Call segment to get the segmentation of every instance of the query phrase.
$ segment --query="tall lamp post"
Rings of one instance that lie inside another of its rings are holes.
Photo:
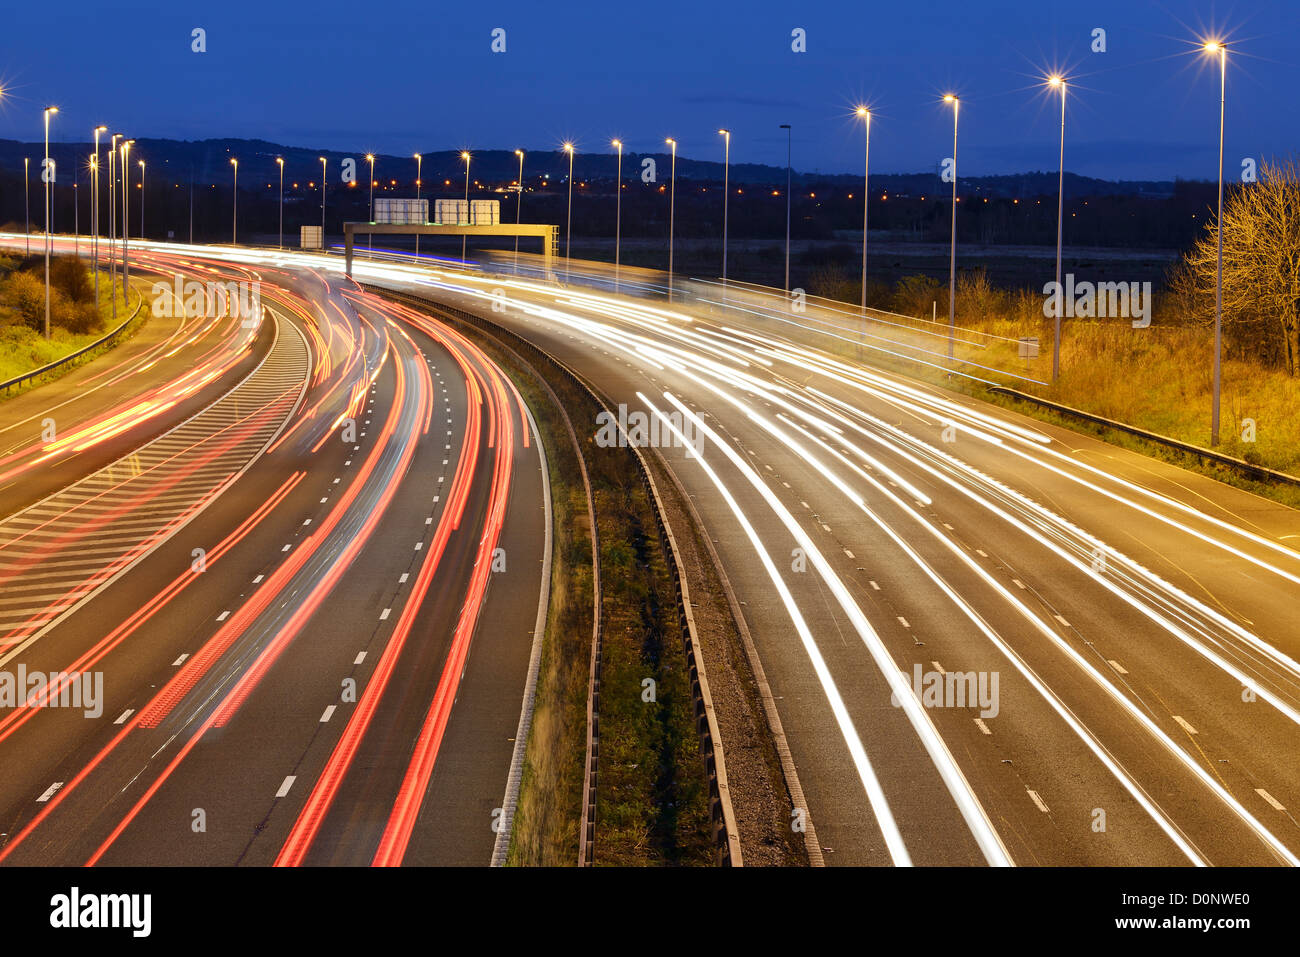
[[[318,158],[322,165],[322,172],[321,195],[322,195],[321,248],[323,251],[325,243],[324,237],[325,229],[326,203],[326,189],[327,159],[323,156]]]
[[[1223,172],[1224,130],[1226,95],[1226,45],[1218,41],[1209,41],[1204,44],[1204,51],[1219,58],[1220,70],[1220,110],[1218,188],[1216,287],[1216,294],[1213,357],[1213,387],[1211,433],[1211,446],[1218,446],[1220,437],[1221,348],[1222,307],[1223,241]]]
[[[792,124],[781,124],[779,128],[787,130],[787,206],[786,229],[785,258],[785,290],[788,296],[790,289],[790,260],[791,238],[791,202],[792,168],[791,164],[792,152]]]
[[[1061,75],[1052,75],[1048,80],[1049,85],[1060,90],[1060,150],[1058,188],[1058,219],[1055,278],[1058,299],[1055,311],[1052,376],[1054,382],[1058,379],[1060,369],[1061,315],[1064,308],[1064,293],[1061,285],[1062,275],[1063,200],[1064,147],[1067,82]]]
[[[44,337],[48,340],[50,336],[50,260],[51,250],[50,221],[51,203],[50,192],[53,176],[49,155],[49,121],[52,114],[58,112],[58,107],[49,106],[44,111],[45,158],[42,170],[42,177],[45,188],[44,228],[45,232],[45,306]]]
[[[116,246],[116,171],[117,141],[122,134],[114,134],[111,138],[110,148],[108,154],[110,165],[110,200],[109,204],[110,218],[109,253],[110,279],[110,293],[113,319],[117,316],[116,307],[117,253]]]
[[[668,269],[668,295],[671,302],[673,288],[673,258],[675,206],[675,166],[677,147],[677,141],[672,138],[668,138],[665,143],[671,147],[670,200],[670,215]]]
[[[416,199],[418,208],[421,196],[422,176],[422,154],[418,153],[413,155],[417,162],[417,177],[416,181],[417,193]],[[419,257],[419,233],[417,232],[415,236],[415,255]],[[423,222],[428,218],[424,217]]]
[[[950,360],[955,358],[955,255],[957,192],[957,139],[959,104],[959,98],[953,94],[948,94],[943,97],[945,103],[951,103],[954,112],[953,161],[952,174],[953,178],[951,224],[950,257],[949,305],[950,334],[948,351]]]
[[[375,158],[374,154],[367,154],[365,158],[369,162],[370,166],[369,205],[369,211],[368,220],[372,225],[375,220],[374,216],[373,193],[375,182],[374,174]],[[370,247],[369,258],[373,261],[373,232],[368,235],[368,243]]]
[[[93,200],[92,221],[93,238],[92,243],[92,258],[93,262],[96,306],[99,310],[99,271],[98,254],[99,218],[99,135],[107,130],[106,126],[101,125],[94,129],[94,156],[92,162],[92,196]]]
[[[615,260],[615,289],[617,290],[619,282],[620,252],[621,244],[621,192],[622,188],[621,171],[621,164],[623,152],[623,145],[621,140],[616,139],[611,142],[618,150],[618,155],[616,177],[616,237]]]
[[[864,174],[863,217],[862,287],[861,294],[861,307],[865,318],[867,299],[867,256],[868,234],[869,182],[869,151],[871,111],[863,106],[859,106],[856,111],[857,115],[863,117],[865,129]]]
[[[145,212],[145,179],[146,163],[143,159],[137,161],[140,168],[141,209],[140,238],[143,242],[145,235],[145,224],[144,220]]]
[[[566,282],[569,281],[570,275],[571,216],[572,204],[573,166],[575,149],[571,142],[566,142],[562,148],[569,154],[568,195],[566,225]]]
[[[517,201],[517,212],[516,223],[518,226],[521,222],[521,207],[523,187],[522,175],[525,152],[516,148],[515,153],[519,160],[518,186]],[[516,233],[515,242],[515,266],[516,274],[518,274],[518,259],[519,237]]]
[[[26,255],[30,257],[30,212],[29,189],[29,158],[24,157],[24,161],[25,179],[24,183],[25,203],[25,215]]]
[[[134,144],[133,140],[124,139],[121,148],[120,165],[123,182],[121,194],[122,205],[123,279],[122,284],[124,304],[128,299],[129,267],[129,169],[128,163],[130,147]]]
[[[283,195],[284,173],[284,159],[277,156],[276,161],[279,168],[280,179],[279,200],[279,248],[283,250]]]
[[[725,140],[724,155],[724,222],[722,268],[722,279],[724,287],[727,279],[727,250],[728,228],[729,194],[729,159],[730,131],[726,129],[719,129],[719,134],[724,136]]]
[[[465,224],[468,225],[470,221],[469,210],[469,196],[470,174],[471,154],[467,151],[462,151],[461,158],[466,162],[465,209]],[[467,253],[467,234],[463,234],[462,239],[462,262],[466,261]],[[457,216],[458,222],[461,217]]]
[[[237,184],[238,162],[237,158],[231,158],[230,161],[233,167],[233,183],[232,206],[232,245],[237,245]]]

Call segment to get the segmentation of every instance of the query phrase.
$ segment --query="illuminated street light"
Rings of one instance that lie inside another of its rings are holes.
[[[524,158],[524,151],[517,149],[514,152],[519,159],[519,163],[517,203],[517,225],[521,224],[521,207],[523,187],[522,177]],[[519,235],[516,233],[515,242],[515,269],[517,275],[518,273],[518,261]]]
[[[462,151],[461,158],[466,162],[466,175],[465,198],[466,205],[465,220],[466,225],[470,224],[469,207],[469,195],[471,154],[466,151]],[[466,261],[467,253],[467,234],[463,234],[462,241],[462,262]]]
[[[416,152],[413,156],[417,162],[417,180],[416,178],[417,194],[416,198],[418,209],[420,197],[422,181],[422,154]],[[415,236],[415,254],[418,258],[419,252],[419,233],[417,232]]]
[[[234,187],[232,199],[232,244],[237,245],[237,184],[238,162],[237,158],[232,158],[230,161],[234,169]]]
[[[620,140],[616,139],[611,142],[618,150],[618,154],[616,178],[616,227],[615,272],[615,289],[618,290],[620,259],[621,233],[621,191],[622,187],[621,174],[621,163],[623,152],[623,144]]]
[[[110,162],[110,225],[109,248],[110,286],[113,319],[117,317],[116,302],[117,258],[116,245],[116,176],[117,139],[121,138],[122,134],[114,134],[111,138],[110,148],[108,155]]]
[[[868,224],[869,178],[869,151],[871,111],[863,106],[859,106],[856,111],[857,115],[864,118],[865,132],[863,222],[862,281],[861,300],[861,307],[865,318],[866,310],[867,286],[867,258]]]
[[[50,225],[51,201],[50,192],[53,176],[49,156],[49,121],[52,114],[58,112],[58,107],[49,106],[43,112],[45,143],[45,155],[42,176],[45,188],[45,208],[44,212],[45,232],[45,310],[44,335],[47,341],[50,337],[50,260],[51,248]]]
[[[952,175],[953,179],[951,223],[950,258],[949,304],[950,336],[949,341],[949,359],[955,359],[955,252],[957,193],[957,139],[959,104],[959,98],[953,94],[948,94],[943,97],[944,102],[952,104],[954,112],[953,159]]]
[[[123,182],[121,193],[122,205],[122,260],[123,264],[122,277],[123,299],[125,304],[128,298],[129,272],[129,171],[128,161],[130,148],[135,141],[125,139],[121,146],[120,166]]]
[[[279,201],[279,248],[283,250],[283,195],[284,173],[284,159],[277,156],[276,161],[279,168],[280,178]]]
[[[374,214],[373,197],[373,191],[375,183],[374,172],[375,158],[374,154],[366,154],[366,159],[370,165],[369,204],[369,213],[368,220],[372,225],[375,220]],[[369,258],[373,261],[373,232],[368,235],[368,243],[370,247]]]
[[[322,176],[321,189],[322,199],[321,246],[322,250],[326,247],[324,238],[325,228],[326,202],[326,187],[327,159],[323,156],[318,158],[322,165]]]
[[[721,129],[717,132],[725,137],[724,162],[724,223],[722,269],[722,280],[725,286],[727,278],[727,249],[728,227],[729,193],[729,161],[730,131],[725,129]]]
[[[1203,48],[1206,53],[1218,57],[1220,68],[1220,109],[1217,231],[1216,294],[1214,333],[1212,419],[1211,424],[1211,447],[1219,444],[1220,430],[1221,352],[1223,245],[1223,165],[1226,88],[1226,44],[1212,40],[1205,43]]]
[[[575,149],[572,143],[566,142],[563,146],[564,151],[569,154],[568,197],[568,210],[566,220],[566,282],[568,281],[570,273],[571,212],[572,204],[573,166]]]
[[[1061,314],[1064,310],[1062,279],[1063,194],[1065,119],[1067,84],[1065,78],[1059,75],[1053,75],[1048,78],[1048,82],[1051,87],[1060,89],[1061,98],[1060,145],[1059,178],[1058,183],[1058,222],[1055,278],[1058,302],[1055,310],[1052,377],[1054,382],[1058,379],[1060,370]]]
[[[143,159],[137,161],[140,168],[141,182],[140,181],[141,196],[141,208],[140,239],[143,241],[145,237],[145,227],[144,223],[145,213],[145,177],[146,163]]]
[[[92,257],[93,263],[96,306],[98,312],[100,302],[99,295],[99,267],[98,254],[99,220],[99,135],[107,130],[106,126],[101,125],[94,129],[94,156],[92,162],[92,198],[93,202],[92,219]]]
[[[26,237],[26,255],[30,257],[30,213],[29,190],[29,158],[24,157],[25,182],[25,220],[26,224],[25,229]]]
[[[668,276],[669,298],[671,302],[673,287],[673,255],[674,233],[675,203],[675,166],[677,147],[677,141],[671,137],[665,141],[671,148],[672,155],[670,181],[670,218],[669,241]]]

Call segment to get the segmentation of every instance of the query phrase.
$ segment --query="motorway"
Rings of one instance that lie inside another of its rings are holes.
[[[0,673],[52,676],[49,687],[1,709],[0,862],[8,864],[486,864],[491,857],[520,714],[541,588],[545,511],[538,445],[521,400],[500,370],[454,330],[309,271],[258,270],[133,249],[133,277],[258,282],[261,304],[251,315],[176,308],[149,319],[137,338],[65,377],[0,405],[8,473],[0,497],[0,574],[4,579]],[[98,700],[77,699],[93,686],[72,673],[103,681]],[[53,416],[59,428],[55,448],[38,426]]]
[[[673,447],[662,452],[702,516],[747,619],[777,702],[823,859],[831,864],[1214,865],[1296,863],[1300,841],[1292,811],[1300,802],[1300,771],[1293,759],[1300,711],[1300,631],[1293,622],[1300,577],[1300,514],[1189,472],[811,347],[828,318],[795,314],[776,298],[712,289],[707,303],[615,297],[603,290],[444,270],[419,278],[403,267],[358,261],[355,276],[485,312],[581,372],[614,403],[666,416],[704,440],[702,462]],[[915,669],[944,683],[950,673],[998,683],[994,707],[970,707],[912,692]]]
[[[790,820],[811,822],[812,856],[833,865],[1294,865],[1300,857],[1300,769],[1293,760],[1300,709],[1300,631],[1293,621],[1300,578],[1300,513],[1208,479],[846,357],[822,337],[830,317],[741,289],[676,301],[613,295],[599,286],[357,259],[355,278],[475,310],[519,333],[583,375],[612,402],[656,417],[661,434],[681,440],[661,452],[700,513],[763,661],[807,803]],[[112,685],[130,690],[98,724],[61,709],[21,709],[0,719],[0,748],[12,757],[0,797],[7,840],[0,861],[386,863],[405,837],[411,860],[435,863],[466,827],[488,849],[489,768],[422,760],[448,711],[427,699],[434,671],[456,660],[464,629],[450,620],[475,592],[471,545],[445,551],[438,575],[451,578],[437,648],[402,647],[405,612],[390,636],[374,609],[404,606],[420,624],[438,601],[392,591],[410,556],[410,522],[437,521],[446,505],[398,475],[432,475],[418,439],[425,365],[451,380],[449,426],[470,416],[461,392],[476,377],[445,354],[464,347],[448,332],[347,285],[336,257],[146,244],[146,257],[246,271],[286,289],[274,348],[332,333],[333,377],[314,360],[310,388],[271,447],[201,515],[131,569],[136,588],[112,587],[21,651],[30,669],[55,670],[112,642]],[[516,432],[506,525],[511,568],[533,568],[540,557],[537,467]],[[377,409],[356,449],[314,448],[360,382]],[[497,459],[480,446],[466,513],[493,527]],[[185,578],[194,542],[218,542],[222,533],[246,535],[214,571]],[[492,739],[478,727],[455,731],[475,684],[472,654],[461,704],[450,711],[445,746]],[[185,594],[131,625],[145,588],[184,580]],[[513,711],[496,766],[502,783],[527,649],[514,648]],[[322,714],[343,675],[358,677],[360,703]],[[412,810],[423,782],[424,805],[450,808],[437,824]],[[517,607],[513,635],[526,642],[534,608]],[[495,424],[520,420],[505,386]],[[321,592],[344,563],[358,582]],[[376,769],[399,744],[418,760]],[[953,700],[965,675],[986,701]],[[223,827],[192,834],[196,808]],[[150,638],[103,637],[119,621]],[[915,671],[948,696],[913,689]],[[282,514],[313,523],[287,536]],[[700,438],[700,458],[679,447]],[[387,688],[372,708],[366,691]]]

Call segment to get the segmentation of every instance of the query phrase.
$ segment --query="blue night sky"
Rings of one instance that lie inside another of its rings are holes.
[[[872,171],[930,171],[951,152],[951,111],[939,99],[948,88],[962,95],[960,148],[963,176],[1056,168],[1059,113],[1039,80],[1053,66],[1074,77],[1067,119],[1067,170],[1110,179],[1214,178],[1217,153],[1217,70],[1191,41],[1219,31],[1235,45],[1229,61],[1226,165],[1230,176],[1245,156],[1264,159],[1294,152],[1300,123],[1300,4],[1293,0],[1223,3],[1138,0],[1018,0],[689,3],[486,2],[448,5],[425,2],[154,2],[66,0],[58,5],[7,4],[0,76],[9,93],[0,105],[0,138],[40,140],[42,106],[59,105],[52,138],[85,140],[99,121],[139,137],[250,137],[303,147],[405,154],[451,148],[550,149],[569,137],[585,152],[608,150],[614,136],[634,152],[662,151],[664,136],[676,136],[683,156],[721,160],[720,126],[733,129],[732,161],[785,165],[785,123],[793,123],[795,168],[846,173],[861,169],[862,128],[851,109],[860,99],[873,106]],[[190,52],[193,27],[207,30],[207,53]],[[1094,27],[1106,29],[1107,53],[1089,51]],[[807,53],[791,52],[791,30],[807,30]],[[506,29],[506,53],[490,52],[491,30]]]

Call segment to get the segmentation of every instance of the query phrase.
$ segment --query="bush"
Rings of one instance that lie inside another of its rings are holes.
[[[29,272],[18,271],[9,275],[0,285],[0,299],[15,315],[22,324],[39,331],[43,329],[45,302],[45,292],[43,283]]]
[[[52,287],[59,289],[72,303],[83,303],[93,299],[93,287],[89,273],[79,257],[63,257],[53,258],[50,268],[50,278]]]
[[[52,322],[77,336],[100,331],[104,325],[102,316],[92,302],[63,302],[57,315],[52,315]]]

